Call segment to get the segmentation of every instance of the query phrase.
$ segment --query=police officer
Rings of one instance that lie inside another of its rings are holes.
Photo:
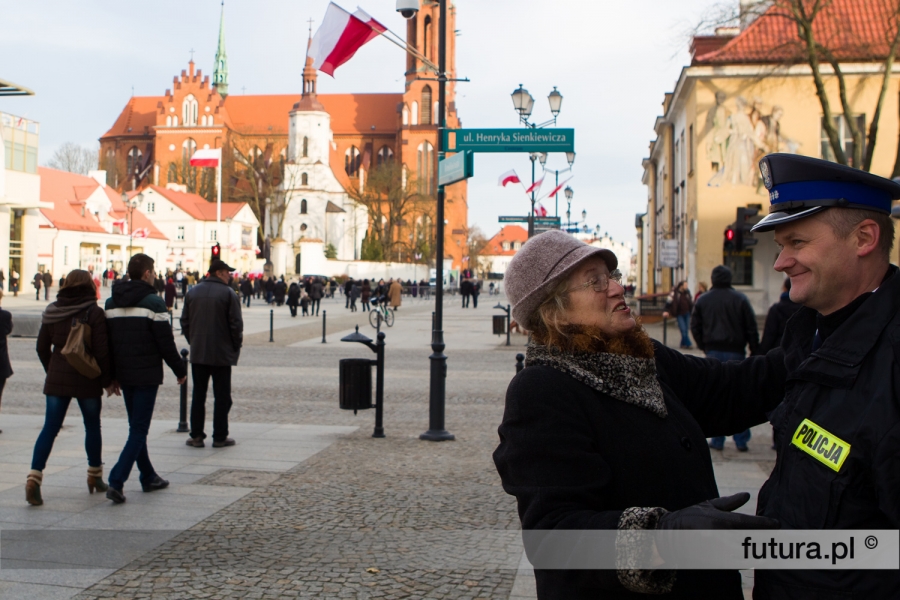
[[[760,493],[757,514],[779,520],[783,529],[826,529],[897,530],[900,526],[900,273],[889,261],[895,228],[890,216],[891,201],[900,198],[900,184],[859,170],[808,157],[773,153],[760,161],[760,171],[771,200],[771,211],[752,231],[772,231],[781,251],[774,268],[791,278],[790,299],[804,306],[788,321],[782,343],[788,375],[785,399],[771,415],[778,461]],[[756,571],[754,599],[761,599],[900,598],[900,571],[845,570],[841,571],[773,571]]]

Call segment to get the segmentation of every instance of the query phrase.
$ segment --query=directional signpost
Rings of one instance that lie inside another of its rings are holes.
[[[474,154],[470,151],[464,151],[444,159],[439,162],[438,185],[449,185],[473,176],[474,172]]]
[[[460,129],[443,131],[445,152],[460,152],[466,150],[477,152],[574,152],[574,129],[533,129],[510,128],[506,129]]]
[[[533,221],[536,226],[540,225],[543,226],[554,226],[558,228],[560,224],[560,217],[534,217]],[[529,215],[524,216],[499,216],[499,223],[529,223]]]

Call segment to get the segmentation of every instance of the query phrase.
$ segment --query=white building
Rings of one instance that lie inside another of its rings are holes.
[[[184,186],[169,183],[166,188],[151,185],[138,192],[129,192],[130,197],[141,194],[140,208],[168,240],[168,248],[161,261],[163,268],[173,270],[177,268],[204,273],[209,265],[212,246],[219,242],[222,259],[241,273],[251,272],[258,269],[257,248],[258,220],[247,203],[229,202],[221,204],[221,222],[216,222],[216,203],[208,201],[201,196],[184,191]]]
[[[487,242],[487,246],[477,260],[476,275],[480,278],[488,278],[499,279],[503,277],[512,259],[528,238],[527,230],[517,225],[507,225]]]
[[[168,242],[165,235],[139,210],[129,211],[119,193],[106,184],[106,172],[95,171],[88,176],[41,167],[38,169],[41,206],[37,219],[39,223],[37,236],[39,247],[36,268],[22,272],[24,284],[30,281],[34,272],[49,270],[57,280],[73,269],[85,269],[99,274],[109,268],[124,274],[130,256],[137,253],[146,253],[158,263],[165,259]]]

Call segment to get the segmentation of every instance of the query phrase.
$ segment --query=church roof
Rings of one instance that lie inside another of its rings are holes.
[[[131,97],[123,110],[111,128],[101,138],[132,135],[136,136],[153,135],[153,128],[156,124],[158,105],[166,97],[162,96],[153,96],[151,97]]]
[[[195,219],[203,221],[216,221],[216,203],[208,201],[203,197],[193,193],[181,192],[153,185],[148,186],[155,192],[161,195]],[[221,215],[222,219],[234,218],[248,203],[242,202],[222,202],[221,207]]]
[[[834,0],[823,5],[822,12],[814,19],[813,32],[817,42],[832,51],[839,61],[869,61],[885,59],[889,53],[890,43],[896,30],[895,9],[888,0]],[[693,64],[774,63],[795,62],[805,60],[805,45],[798,36],[796,23],[788,17],[784,7],[776,4],[772,6],[736,36],[721,47],[710,52],[698,53],[704,46],[696,44]]]

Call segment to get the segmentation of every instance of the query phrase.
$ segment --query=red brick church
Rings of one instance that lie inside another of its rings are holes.
[[[392,94],[316,94],[317,72],[308,64],[303,74],[303,92],[277,95],[229,95],[223,12],[213,76],[203,75],[192,60],[161,96],[132,97],[109,130],[100,139],[100,165],[107,170],[108,184],[120,190],[138,189],[153,184],[179,183],[209,198],[215,198],[212,170],[191,170],[187,160],[197,148],[224,148],[223,200],[244,200],[227,181],[234,181],[234,163],[228,159],[237,151],[283,165],[293,159],[289,154],[289,114],[313,106],[330,114],[333,137],[328,164],[344,189],[359,189],[361,173],[384,160],[398,159],[420,182],[433,180],[437,167],[437,83],[416,78],[434,78],[433,72],[411,55],[397,57],[405,66],[405,90]],[[467,189],[464,181],[446,188],[446,257],[453,259],[453,268],[461,268],[467,245]],[[436,63],[440,5],[424,3],[416,16],[407,22],[407,42],[432,62]],[[456,78],[455,41],[455,6],[448,11],[447,33],[449,78]],[[447,127],[460,128],[455,99],[455,82],[447,83]],[[424,191],[434,193],[433,184],[428,183]]]

